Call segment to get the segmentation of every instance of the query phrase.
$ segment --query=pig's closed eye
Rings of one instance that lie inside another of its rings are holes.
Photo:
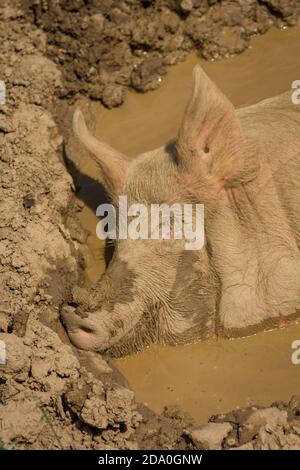
[[[209,153],[210,149],[208,145],[205,145],[204,150],[203,148],[204,153]]]

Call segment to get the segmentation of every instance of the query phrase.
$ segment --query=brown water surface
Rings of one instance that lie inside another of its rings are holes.
[[[279,399],[288,399],[293,393],[300,392],[300,367],[291,363],[291,343],[296,339],[300,339],[300,325],[295,324],[280,330],[261,333],[251,337],[233,340],[220,340],[179,347],[162,347],[154,346],[138,354],[115,361],[119,368],[128,380],[135,393],[138,401],[145,402],[159,413],[167,404],[178,404],[198,421],[204,421],[212,414],[227,411],[237,406],[244,406],[255,403],[265,405]],[[129,93],[126,102],[122,107],[109,111],[94,103],[90,104],[97,117],[95,131],[96,135],[129,156],[134,157],[140,153],[158,147],[176,135],[182,114],[191,90],[191,75],[193,66],[200,62],[206,71],[236,106],[251,104],[289,89],[293,81],[300,78],[300,27],[286,30],[271,30],[264,36],[253,39],[251,48],[239,56],[218,62],[206,62],[193,55],[183,63],[170,69],[159,90],[146,94]],[[92,252],[86,271],[88,282],[97,279],[104,270],[103,245],[95,236],[96,217],[91,209],[85,207],[80,216],[82,224],[89,232],[88,245]],[[100,178],[98,170],[92,160],[79,163],[82,172]],[[93,188],[87,186],[83,190],[92,192]]]

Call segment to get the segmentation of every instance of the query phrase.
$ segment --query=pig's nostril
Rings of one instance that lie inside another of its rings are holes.
[[[61,308],[60,314],[61,314],[60,316],[63,322],[73,316],[74,314],[75,309],[69,305],[68,304],[64,304]]]
[[[86,333],[90,334],[94,332],[95,331],[91,328],[85,326],[81,326],[80,329],[82,331],[85,333]]]

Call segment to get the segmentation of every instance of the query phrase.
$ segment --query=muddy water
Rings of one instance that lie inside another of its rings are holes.
[[[268,404],[277,399],[288,399],[292,394],[300,391],[300,367],[291,363],[291,341],[300,338],[300,325],[296,324],[282,330],[261,333],[248,338],[233,340],[220,340],[181,347],[153,347],[138,354],[116,361],[119,368],[127,378],[136,395],[137,400],[145,402],[159,413],[166,404],[178,404],[198,421],[204,421],[212,414],[251,404]],[[289,89],[293,80],[300,79],[300,28],[285,30],[271,30],[267,35],[252,40],[252,47],[240,56],[219,62],[205,62],[192,55],[186,62],[170,69],[159,90],[145,95],[129,93],[125,104],[121,108],[108,111],[93,103],[92,109],[96,117],[96,135],[131,157],[161,145],[176,134],[183,110],[191,90],[191,72],[194,65],[200,62],[211,77],[237,106],[246,105]],[[86,206],[81,214],[81,221],[89,232],[88,244],[91,250],[91,255],[86,272],[88,281],[97,279],[104,270],[103,245],[94,235],[97,221],[91,209]],[[98,170],[90,160],[80,165],[83,172],[99,178]],[[96,189],[94,184],[84,186],[83,190],[93,195]]]

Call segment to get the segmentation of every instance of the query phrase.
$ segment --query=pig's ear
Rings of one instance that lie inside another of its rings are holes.
[[[195,66],[193,73],[194,79],[192,96],[187,106],[180,129],[177,145],[179,163],[186,171],[191,172],[201,178],[202,181],[211,180],[218,182],[222,186],[226,184],[240,172],[243,164],[242,138],[240,126],[234,107],[230,102],[204,72],[200,66]]]
[[[82,112],[78,109],[74,111],[73,120],[73,129],[75,134],[83,144],[91,153],[94,159],[100,166],[103,173],[105,185],[110,194],[115,195],[119,192],[123,184],[125,177],[128,164],[126,157],[106,144],[99,141],[90,133],[86,125]]]

